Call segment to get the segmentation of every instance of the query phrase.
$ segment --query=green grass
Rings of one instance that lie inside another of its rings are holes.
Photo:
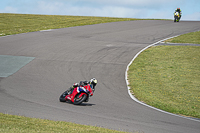
[[[55,29],[70,27],[87,25],[91,25],[95,24],[112,22],[123,21],[137,20],[138,19],[122,18],[117,18],[101,17],[97,17],[77,16],[71,16],[51,15],[41,15],[21,14],[14,14],[0,13],[0,36],[12,35],[15,34],[31,32],[38,31],[42,30]]]
[[[140,100],[158,108],[174,113],[200,118],[200,90],[199,92],[200,85],[199,81],[200,69],[200,51],[200,47],[178,46],[160,46],[156,47],[153,47],[145,51],[134,61],[129,70],[129,78],[130,84],[135,96]],[[138,19],[120,18],[96,17],[68,16],[44,15],[15,14],[0,13],[0,36],[12,35],[15,34],[31,32],[42,30],[54,29],[95,24],[112,22],[137,20]],[[29,118],[21,116],[9,115],[0,113],[0,132],[38,132],[70,132],[75,133],[79,132],[110,133],[120,132],[93,126],[87,126],[66,122],[45,120],[41,119]],[[200,43],[195,41],[199,38],[199,33],[198,31],[193,40],[191,36],[187,40],[191,43]]]
[[[11,115],[5,114],[0,113],[0,132],[3,133],[32,133],[36,132],[57,133],[64,133],[62,132],[69,133],[124,133],[124,132],[107,129],[93,126],[89,126],[76,124],[67,122],[57,121],[45,120],[41,119],[31,118],[20,116]]]
[[[14,14],[0,13],[0,36],[12,35],[15,34],[31,32],[43,30],[63,28],[70,27],[87,25],[91,25],[95,24],[112,22],[125,21],[137,20],[138,19],[120,18],[98,17],[94,17],[72,16],[50,15],[41,15],[19,14]],[[87,132],[98,133],[122,133],[119,131],[117,131],[98,127],[81,125],[67,122],[55,121],[45,120],[41,119],[29,118],[20,116],[10,115],[0,113],[0,132],[7,133],[14,132],[12,133],[25,132],[49,132],[53,133],[54,132],[58,132],[83,133]]]
[[[196,44],[200,44],[200,31],[196,31],[198,32],[193,32],[186,34],[181,35],[177,37],[167,40],[164,42],[175,43],[189,43]]]
[[[135,97],[144,102],[150,105],[155,107],[172,113],[195,117],[200,118],[200,90],[199,92],[200,86],[200,46],[155,46],[157,47],[152,47],[142,52],[135,60],[130,67],[128,73],[128,77],[130,84],[131,89],[134,93]]]

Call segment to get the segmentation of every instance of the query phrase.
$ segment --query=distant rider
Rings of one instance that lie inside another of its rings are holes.
[[[68,94],[71,94],[75,88],[80,86],[84,87],[86,85],[90,84],[91,89],[92,87],[93,93],[95,91],[95,87],[97,84],[97,80],[94,78],[93,78],[89,81],[80,81],[80,83],[75,83],[67,90]]]
[[[182,13],[180,9],[181,8],[177,8],[175,11],[175,13],[178,12],[180,16],[180,19],[182,14]]]

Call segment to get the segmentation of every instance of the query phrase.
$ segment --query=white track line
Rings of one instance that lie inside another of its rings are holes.
[[[186,117],[182,116],[167,112],[157,108],[151,106],[144,103],[140,101],[131,94],[129,84],[128,79],[127,75],[128,77],[128,71],[130,66],[140,53],[147,49],[148,48],[153,46],[164,41],[178,36],[179,35],[171,37],[170,37],[159,41],[146,47],[136,54],[135,56],[128,65],[126,69],[125,76],[125,78],[127,86],[128,92],[131,98],[136,102],[143,105],[156,110],[164,113],[179,117],[184,118],[195,121],[200,122],[200,120],[194,118]]]

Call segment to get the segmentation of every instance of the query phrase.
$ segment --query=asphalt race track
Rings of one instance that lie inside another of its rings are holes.
[[[22,56],[27,57],[35,57],[32,61],[24,66],[15,73],[10,76],[0,78],[0,112],[5,113],[54,120],[73,122],[80,124],[91,125],[118,130],[134,132],[135,131],[149,133],[200,133],[200,122],[160,112],[135,102],[129,96],[125,80],[125,71],[127,66],[134,56],[143,48],[160,40],[177,35],[200,30],[200,22],[192,22],[182,21],[178,24],[171,21],[149,20],[141,21],[118,22],[85,26],[36,32],[9,36],[0,38],[0,55]],[[94,95],[88,102],[78,106],[68,103],[61,103],[58,99],[61,94],[75,82],[82,80],[88,80],[93,77],[97,78],[98,82]]]

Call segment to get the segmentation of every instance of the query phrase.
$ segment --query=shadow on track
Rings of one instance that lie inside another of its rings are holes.
[[[85,103],[81,103],[80,105],[76,105],[74,106],[92,106],[97,104]],[[65,101],[67,102],[60,102],[62,103],[69,104],[73,104],[74,105],[74,104],[70,101]]]

